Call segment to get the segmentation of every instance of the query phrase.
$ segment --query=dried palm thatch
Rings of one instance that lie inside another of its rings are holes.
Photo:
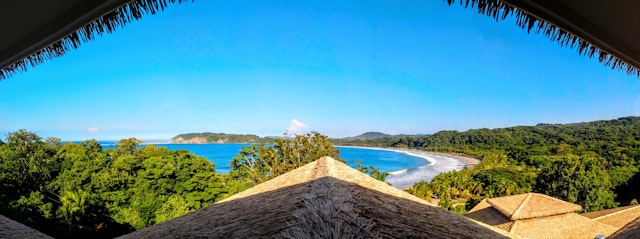
[[[599,235],[607,236],[615,232],[617,228],[577,214],[573,212],[580,210],[580,206],[559,200],[545,195],[533,193],[524,194],[487,199],[480,202],[477,206],[470,210],[466,216],[472,219],[489,225],[521,238],[565,238],[569,239],[578,238],[594,238]]]
[[[582,214],[584,216],[605,224],[607,224],[617,228],[621,228],[631,222],[640,217],[640,205],[630,206],[617,208]],[[640,234],[638,237],[640,238]]]
[[[503,230],[505,231],[509,231],[514,222],[499,211],[495,209],[492,205],[487,202],[487,199],[483,199],[481,202],[468,212],[465,216],[475,220]]]
[[[600,1],[566,0],[446,0],[450,4],[457,2],[466,7],[476,7],[479,13],[487,15],[497,20],[502,20],[509,16],[515,16],[517,25],[529,32],[534,31],[543,34],[560,45],[576,49],[578,53],[592,57],[597,56],[600,62],[609,67],[625,71],[629,74],[640,76],[640,47],[637,43],[638,27],[618,27],[627,24],[635,24],[640,20],[634,11],[638,5],[635,0],[613,1],[604,4]],[[8,52],[0,51],[0,81],[19,71],[23,71],[30,67],[59,56],[102,33],[109,33],[131,21],[136,20],[146,14],[153,14],[164,9],[168,3],[188,1],[186,0],[95,0],[89,1],[59,0],[55,3],[76,4],[68,11],[61,13],[62,18],[42,23],[42,27],[30,37],[18,40],[17,46]],[[561,10],[559,15],[554,15],[542,6],[562,6],[569,3],[573,6],[586,6],[597,11],[603,6],[612,6],[601,16],[594,17],[577,14],[570,8]],[[8,5],[25,3],[46,6],[49,0],[31,0],[29,1],[4,1],[0,7],[0,16],[16,15],[14,12],[5,12]],[[3,18],[10,25],[27,22],[21,19]],[[20,9],[17,15],[31,15],[31,9]],[[575,18],[580,20],[581,25],[574,22]],[[584,17],[590,17],[585,22]],[[614,32],[609,30],[616,28]]]
[[[583,213],[579,215],[581,215],[585,217],[593,219],[596,218],[600,217],[620,211],[636,207],[635,205],[630,205],[632,206],[627,206],[614,208],[597,211]]]
[[[515,220],[541,217],[569,213],[582,210],[581,206],[560,200],[543,194],[531,193],[523,194],[487,199],[487,203],[493,206],[497,210],[510,219]]]
[[[27,226],[12,220],[0,214],[0,238],[7,239],[37,239],[52,238],[38,231]]]
[[[156,13],[165,9],[169,3],[184,2],[189,0],[97,0],[93,1],[74,1],[60,2],[61,5],[65,4],[71,5],[47,22],[43,22],[35,28],[33,32],[24,37],[7,49],[0,49],[0,80],[4,79],[19,71],[25,71],[28,67],[32,67],[54,58],[64,55],[67,51],[77,48],[83,43],[91,40],[105,33],[110,33],[132,21],[140,19],[143,15]],[[0,14],[7,16],[17,14],[4,11],[21,11],[16,15],[34,18],[30,15],[35,7],[41,8],[51,4],[46,0],[40,1],[20,1],[4,3],[5,9],[0,9]],[[9,18],[11,20],[18,21],[10,24],[22,24],[23,18],[18,17],[17,19]]]
[[[329,157],[325,157],[193,213],[125,235],[121,238],[508,238],[500,234],[463,217],[451,213],[380,181],[376,180]]]
[[[515,221],[510,230],[510,232],[523,238],[536,239],[592,239],[599,235],[608,236],[615,232],[617,229],[611,226],[597,222],[585,217],[579,215],[575,213],[568,213],[545,217],[519,220]]]
[[[623,26],[640,22],[639,15],[635,14],[634,9],[638,6],[637,1],[630,0],[609,2],[577,0],[446,0],[450,5],[457,2],[464,6],[476,8],[479,13],[489,16],[497,20],[503,20],[511,16],[515,16],[517,26],[530,32],[534,31],[541,34],[563,46],[577,50],[579,54],[591,57],[597,56],[598,60],[606,66],[640,77],[640,59],[638,45],[638,30],[632,26],[628,27]],[[600,14],[596,17],[590,13]]]
[[[615,239],[636,239],[640,238],[640,218],[637,218],[637,219],[629,223],[619,230],[617,231],[608,238]]]

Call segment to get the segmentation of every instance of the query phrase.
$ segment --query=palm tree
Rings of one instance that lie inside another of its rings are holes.
[[[63,195],[59,198],[62,205],[58,208],[58,216],[63,218],[63,220],[67,223],[69,231],[68,232],[68,237],[72,237],[71,232],[76,223],[80,221],[85,216],[86,202],[89,195],[87,192],[81,190],[77,191],[64,191]]]

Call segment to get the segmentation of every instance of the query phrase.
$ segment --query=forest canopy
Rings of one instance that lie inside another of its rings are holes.
[[[463,154],[482,159],[481,163],[474,168],[440,174],[429,182],[419,182],[408,191],[427,200],[436,201],[443,207],[459,213],[464,213],[484,198],[510,195],[531,192],[543,193],[567,201],[581,205],[585,211],[593,211],[636,203],[640,196],[637,190],[640,185],[640,117],[625,117],[612,120],[569,124],[539,124],[535,126],[522,126],[493,129],[474,129],[463,132],[453,131],[441,131],[432,135],[420,136],[397,136],[374,139],[358,140],[333,140],[335,144],[418,149],[430,151]]]
[[[637,203],[640,184],[640,117],[626,117],[613,120],[574,124],[544,124],[495,129],[475,129],[464,132],[442,131],[432,135],[410,136],[370,137],[337,141],[316,132],[285,138],[274,138],[269,142],[245,145],[231,161],[229,174],[216,173],[215,165],[206,159],[184,150],[171,150],[153,145],[140,145],[141,140],[134,138],[120,140],[114,148],[104,149],[95,139],[77,143],[63,143],[57,138],[42,138],[34,133],[24,130],[8,133],[5,140],[0,141],[0,213],[6,216],[57,238],[110,238],[194,211],[324,156],[330,156],[340,160],[339,152],[332,144],[405,148],[464,154],[482,159],[481,163],[473,168],[439,174],[430,182],[420,182],[407,190],[415,195],[458,213],[464,213],[484,198],[532,192],[538,192],[581,205],[586,212]],[[358,169],[384,182],[386,174],[373,167],[358,165]]]
[[[35,229],[57,238],[110,238],[168,220],[202,208],[250,187],[324,156],[331,156],[339,160],[339,151],[335,149],[325,136],[315,132],[290,138],[277,139],[269,144],[248,145],[236,156],[231,164],[232,168],[229,174],[220,174],[215,171],[215,164],[186,150],[171,150],[153,145],[140,145],[141,140],[134,138],[119,140],[114,149],[103,149],[95,139],[77,143],[61,143],[60,139],[52,138],[43,139],[34,133],[24,130],[8,133],[5,142],[0,144],[0,213]]]

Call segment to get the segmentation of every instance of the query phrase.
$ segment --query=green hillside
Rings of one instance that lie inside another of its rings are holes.
[[[171,140],[172,143],[262,143],[271,142],[273,138],[265,137],[260,137],[256,135],[248,134],[233,134],[217,133],[205,132],[203,133],[195,133],[181,134],[174,137]]]
[[[379,132],[367,132],[360,135],[352,137],[342,138],[345,140],[359,140],[378,139],[392,137],[392,135],[386,134]]]
[[[450,153],[460,153],[483,159],[476,168],[440,174],[429,182],[418,183],[410,190],[413,194],[428,200],[436,199],[445,208],[461,213],[473,206],[483,198],[530,192],[539,192],[582,205],[585,211],[594,211],[637,202],[640,197],[640,192],[634,189],[640,186],[640,117],[625,117],[617,119],[567,124],[539,124],[535,126],[521,126],[493,129],[474,129],[462,132],[448,130],[425,136],[404,136],[362,140],[343,140],[334,143],[345,145],[407,148]]]

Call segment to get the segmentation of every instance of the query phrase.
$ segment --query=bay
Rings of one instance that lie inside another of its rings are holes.
[[[414,153],[403,151],[383,149],[354,147],[346,147],[336,146],[340,151],[340,157],[347,161],[348,166],[355,167],[358,160],[362,166],[373,166],[377,168],[381,171],[390,173],[386,181],[397,187],[406,187],[422,180],[429,181],[438,173],[453,170],[460,170],[464,165],[458,160],[446,157],[424,153]],[[176,150],[180,149],[187,150],[199,156],[206,158],[214,164],[218,173],[228,173],[230,169],[230,163],[232,159],[242,148],[242,144],[168,144],[158,143],[157,146],[165,147],[170,150]],[[115,147],[115,142],[100,142],[105,149]]]

